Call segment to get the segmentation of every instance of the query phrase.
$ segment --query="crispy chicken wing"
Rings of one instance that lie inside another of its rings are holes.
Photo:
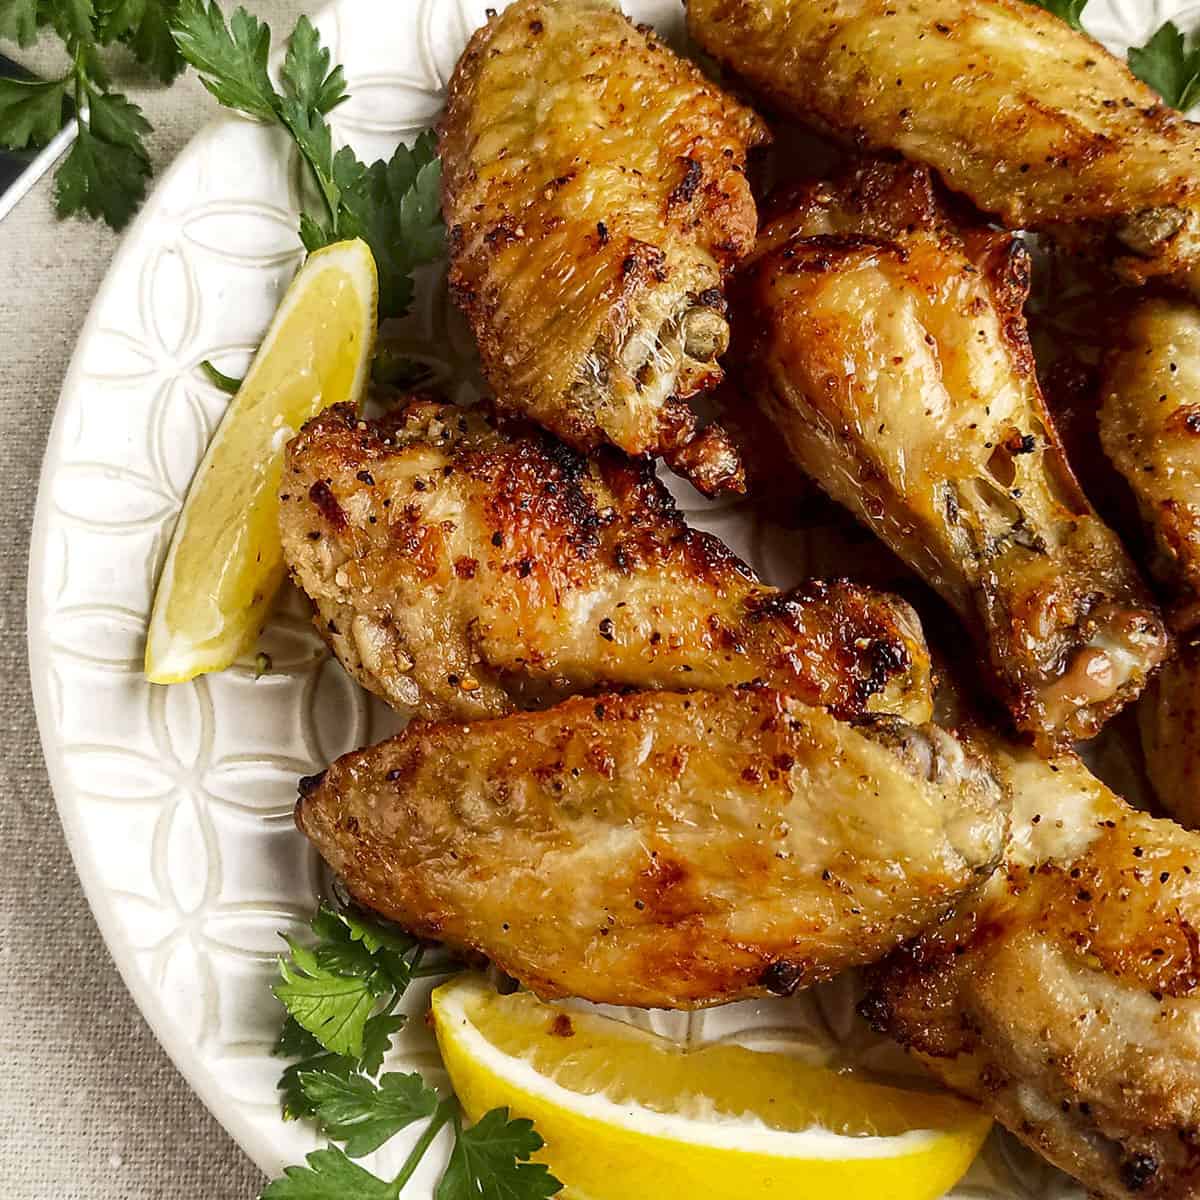
[[[1151,539],[1150,565],[1171,595],[1173,622],[1182,632],[1180,656],[1166,665],[1137,708],[1147,772],[1164,809],[1189,828],[1200,828],[1200,645],[1196,628],[1200,627],[1200,308],[1186,299],[1151,298],[1140,303],[1119,326],[1119,342],[1108,356],[1098,426],[1105,453],[1131,487]]]
[[[948,186],[1013,228],[1034,228],[1110,262],[1131,283],[1158,276],[1200,291],[1200,129],[1161,104],[1160,97],[1098,43],[1025,0],[688,0],[688,27],[699,44],[780,111],[815,125],[860,149],[891,149],[936,170]]]
[[[1178,607],[1177,618],[1184,627],[1200,622],[1200,308],[1186,300],[1150,299],[1141,303],[1123,325],[1121,342],[1109,355],[1099,426],[1105,452],[1133,489],[1145,521],[1154,537],[1154,571],[1172,590]]]
[[[1167,635],[1146,589],[1116,536],[1099,519],[1076,484],[1042,402],[1021,311],[1028,287],[1028,254],[1011,235],[981,227],[958,228],[938,204],[925,169],[868,162],[834,184],[813,185],[789,212],[765,225],[757,259],[747,267],[735,297],[739,377],[777,426],[797,464],[870,527],[952,605],[973,631],[1015,721],[1046,747],[1095,734],[1107,718],[1137,694],[1166,651]]]
[[[338,759],[323,775],[302,781],[296,821],[357,900],[423,935],[482,952],[507,972],[545,996],[573,995],[614,1004],[687,1008],[770,992],[785,994],[856,964],[872,961],[942,915],[991,870],[1003,847],[1006,820],[1000,791],[986,768],[943,731],[881,716],[855,727],[768,689],[684,694],[665,692],[571,699],[551,710],[465,725],[415,723],[394,739]]]
[[[1013,794],[1012,842],[1005,862],[974,902],[882,964],[874,973],[862,1011],[876,1025],[916,1051],[942,1082],[980,1102],[1020,1138],[1103,1197],[1184,1200],[1200,1197],[1200,836],[1129,808],[1070,755],[1048,762],[1025,750],[995,746],[997,770]]]
[[[752,247],[757,215],[744,172],[747,149],[767,137],[760,119],[709,83],[695,66],[679,58],[646,27],[634,27],[609,0],[518,0],[476,32],[455,71],[440,132],[446,223],[451,232],[451,285],[479,341],[484,370],[502,409],[530,417],[581,451],[609,442],[632,454],[662,453],[706,492],[742,484],[731,444],[713,427],[694,442],[695,417],[685,400],[721,378],[717,360],[729,341],[721,289],[726,270]]]
[[[1194,629],[1180,637],[1180,655],[1166,664],[1140,702],[1137,710],[1146,770],[1162,807],[1186,827],[1200,830],[1200,630]]]
[[[318,625],[351,675],[402,712],[430,717],[485,718],[599,686],[653,688],[710,688],[759,680],[849,715],[883,709],[925,721],[931,712],[928,654],[915,612],[900,600],[847,583],[811,584],[786,594],[765,585],[716,538],[689,529],[648,463],[603,450],[586,459],[534,429],[498,431],[481,410],[418,401],[380,422],[361,421],[350,406],[335,407],[309,423],[288,447],[281,491],[281,524],[285,557],[293,576],[316,604]]]

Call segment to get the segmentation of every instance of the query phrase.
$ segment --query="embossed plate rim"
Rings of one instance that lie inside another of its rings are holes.
[[[123,270],[137,258],[142,233],[152,227],[158,215],[149,198],[120,242],[81,328],[60,393],[40,469],[29,556],[27,587],[26,635],[31,687],[39,738],[60,822],[87,900],[107,948],[132,999],[166,1053],[205,1106],[266,1175],[276,1171],[276,1157],[240,1106],[229,1103],[217,1080],[179,1026],[173,1023],[163,998],[138,975],[132,944],[126,940],[93,856],[88,853],[79,804],[85,799],[70,776],[65,758],[51,742],[54,724],[50,717],[48,638],[36,635],[50,530],[52,484],[63,449],[70,407],[67,399],[81,386],[85,374],[83,348],[100,329],[105,302],[117,289]],[[234,115],[215,115],[191,137],[156,183],[155,193],[188,170],[188,155],[205,138],[242,120]],[[347,0],[333,0],[328,9]]]

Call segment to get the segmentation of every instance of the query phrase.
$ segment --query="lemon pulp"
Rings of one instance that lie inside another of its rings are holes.
[[[525,993],[499,997],[481,977],[468,975],[444,985],[433,994],[433,1018],[446,1067],[470,1120],[499,1105],[533,1120],[547,1144],[539,1155],[577,1200],[642,1200],[647,1196],[733,1200],[782,1200],[831,1194],[839,1200],[936,1200],[966,1172],[990,1128],[990,1120],[972,1106],[947,1095],[888,1086],[772,1054],[721,1043],[691,1050],[600,1015],[548,1005]]]
[[[257,635],[285,572],[278,524],[278,493],[286,444],[304,422],[332,403],[361,400],[374,347],[377,316],[377,281],[374,261],[367,245],[358,240],[333,245],[311,255],[289,288],[243,384],[232,399],[189,489],[158,583],[147,642],[144,674],[153,683],[177,682],[229,666]]]

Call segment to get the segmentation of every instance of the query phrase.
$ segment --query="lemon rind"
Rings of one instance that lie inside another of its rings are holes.
[[[166,685],[187,682],[199,676],[228,668],[252,645],[260,630],[253,622],[243,628],[231,617],[225,626],[229,636],[211,639],[199,646],[167,625],[166,613],[176,586],[175,571],[177,552],[191,522],[188,507],[191,495],[222,437],[225,421],[223,417],[199,462],[184,499],[153,594],[143,664],[144,676],[149,683]],[[242,385],[252,386],[260,363],[267,360],[277,342],[279,333],[303,295],[295,286],[301,275],[308,271],[310,280],[325,270],[341,269],[373,298],[365,315],[368,328],[373,330],[377,322],[378,302],[374,260],[366,243],[356,239],[327,246],[311,254],[285,293]],[[365,348],[346,400],[359,403],[367,385],[372,356]],[[229,412],[237,398],[231,398]]]
[[[835,1161],[878,1159],[889,1160],[918,1156],[936,1146],[943,1138],[968,1133],[974,1122],[942,1130],[914,1130],[894,1136],[844,1136],[819,1127],[793,1131],[771,1129],[756,1118],[712,1121],[658,1112],[638,1106],[620,1105],[601,1095],[587,1096],[566,1088],[543,1075],[527,1063],[494,1047],[465,1012],[471,996],[486,996],[487,986],[480,981],[459,979],[436,990],[433,1000],[440,1035],[451,1039],[468,1058],[514,1093],[520,1093],[548,1106],[567,1110],[581,1119],[618,1127],[643,1137],[781,1159]]]

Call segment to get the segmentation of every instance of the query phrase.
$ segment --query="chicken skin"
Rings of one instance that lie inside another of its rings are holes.
[[[301,781],[296,821],[357,900],[421,935],[480,952],[545,998],[569,995],[620,1005],[690,1008],[768,993],[784,994],[875,958],[935,921],[986,877],[1003,850],[1006,822],[1002,794],[987,768],[940,729],[877,716],[855,726],[765,688],[686,694],[663,692],[572,699],[551,710],[464,725],[415,722],[396,738],[340,758],[320,776]]]
[[[931,711],[929,658],[916,614],[900,600],[846,583],[814,583],[786,594],[763,584],[719,540],[688,528],[649,463],[601,450],[588,459],[529,428],[500,432],[481,411],[419,400],[380,422],[361,421],[350,406],[333,407],[307,425],[287,449],[281,492],[281,527],[285,558],[295,580],[316,604],[318,626],[350,674],[401,712],[429,717],[488,718],[598,687],[706,688],[761,681],[850,717],[872,709],[927,720]]]
[[[1163,106],[1159,96],[1097,42],[1026,0],[687,0],[689,31],[698,44],[777,110],[815,126],[860,150],[893,150],[938,172],[945,184],[1009,227],[1047,232],[1069,249],[1085,250],[1113,267],[1128,283],[1160,278],[1200,293],[1200,128]]]
[[[1140,702],[1137,711],[1146,772],[1163,809],[1187,828],[1200,830],[1200,627],[1180,636],[1179,656],[1166,664]]]
[[[956,224],[938,200],[925,168],[867,162],[832,184],[810,185],[787,212],[765,224],[757,258],[744,270],[734,297],[737,377],[773,421],[796,463],[874,532],[950,603],[971,630],[1015,723],[1046,749],[1091,736],[1141,689],[1166,652],[1168,637],[1147,589],[1116,536],[1098,517],[1075,482],[1043,402],[1021,312],[1029,281],[1028,253],[1009,233]]]
[[[1200,622],[1200,308],[1185,299],[1146,299],[1121,323],[1121,343],[1109,354],[1099,426],[1104,451],[1131,486],[1154,542],[1153,570],[1174,595],[1177,622],[1184,628]]]
[[[875,1026],[913,1049],[942,1082],[979,1102],[1028,1145],[1108,1200],[1196,1200],[1200,1186],[1200,836],[1129,808],[1069,754],[1048,762],[1026,750],[994,745],[997,772],[1013,795],[1012,839],[1006,860],[975,900],[874,970],[862,1011]]]
[[[757,213],[744,172],[748,149],[766,138],[766,127],[644,28],[633,26],[609,0],[518,0],[474,34],[450,83],[439,143],[443,166],[443,210],[450,235],[451,287],[477,336],[485,373],[501,410],[531,418],[580,451],[610,443],[631,454],[660,453],[704,491],[740,490],[742,479],[732,445],[715,426],[695,437],[696,417],[685,400],[720,379],[717,359],[729,342],[721,287],[728,269],[753,246]]]
[[[1147,773],[1163,808],[1187,827],[1200,829],[1200,308],[1186,299],[1151,298],[1143,301],[1118,324],[1118,342],[1107,358],[1102,402],[1098,417],[1100,439],[1108,458],[1129,484],[1149,534],[1151,567],[1170,597],[1172,622],[1180,632],[1181,654],[1166,666],[1139,705],[1138,715]]]

